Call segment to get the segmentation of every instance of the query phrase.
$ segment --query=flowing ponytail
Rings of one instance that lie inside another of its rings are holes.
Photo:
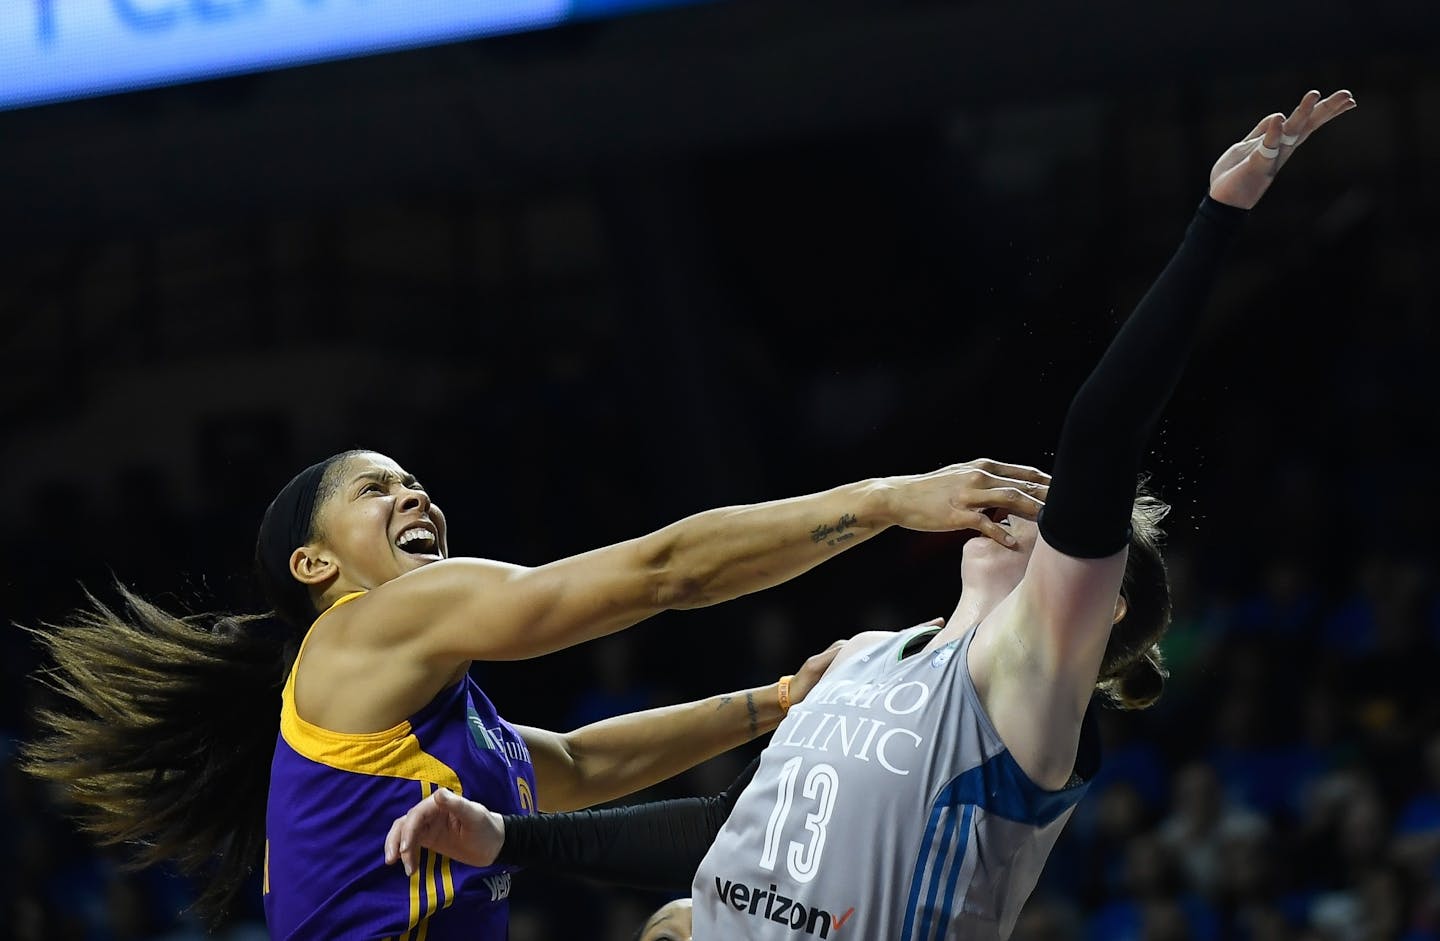
[[[1147,491],[1143,478],[1139,484],[1132,512],[1129,551],[1121,591],[1126,603],[1126,613],[1112,628],[1096,688],[1113,704],[1122,709],[1145,709],[1159,699],[1169,674],[1159,644],[1171,621],[1172,612],[1168,575],[1163,555],[1163,532],[1159,526],[1169,512],[1169,506]]]
[[[315,463],[292,478],[269,505],[257,534],[255,571],[276,615],[173,615],[116,583],[125,608],[119,614],[87,592],[88,605],[66,622],[32,629],[52,661],[37,677],[59,700],[59,706],[38,712],[41,738],[22,747],[22,769],[60,786],[80,823],[104,845],[132,845],[134,869],[173,859],[186,874],[201,876],[205,886],[195,907],[214,922],[224,915],[263,858],[270,770],[279,729],[282,688],[298,652],[298,642],[318,614],[307,588],[289,575],[290,554],[316,535],[318,508],[334,490],[336,469],[354,450]]]
[[[1122,667],[1114,674],[1101,680],[1096,686],[1116,707],[1126,710],[1136,710],[1148,708],[1161,697],[1169,672],[1164,663],[1159,643],[1153,645],[1139,657]]]
[[[213,921],[226,912],[263,856],[270,765],[278,729],[281,690],[297,649],[294,634],[259,616],[174,616],[117,583],[124,607],[122,616],[87,592],[89,604],[65,622],[31,629],[52,660],[36,676],[61,702],[37,714],[42,737],[22,747],[21,768],[60,787],[81,825],[104,845],[131,845],[135,869],[173,859],[186,874],[201,876],[204,887],[195,907]]]

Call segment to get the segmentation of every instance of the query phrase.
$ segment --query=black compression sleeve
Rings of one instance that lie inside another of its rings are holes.
[[[683,892],[689,889],[696,869],[758,767],[758,755],[723,793],[709,797],[677,799],[603,809],[539,815],[505,815],[505,842],[496,862],[549,870],[642,889]]]
[[[1040,517],[1040,529],[1048,544],[1068,555],[1085,559],[1111,556],[1128,544],[1132,509],[1142,456],[1156,423],[1177,384],[1199,330],[1205,303],[1226,248],[1247,212],[1204,197],[1176,253],[1116,335],[1106,353],[1072,401],[1065,420],[1055,458],[1049,495]]]

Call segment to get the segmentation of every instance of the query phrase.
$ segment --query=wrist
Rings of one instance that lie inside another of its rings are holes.
[[[791,684],[795,675],[785,675],[780,678],[777,684],[777,698],[782,717],[787,714],[792,704],[791,693]]]
[[[1222,224],[1237,225],[1247,217],[1253,207],[1237,206],[1208,193],[1202,198],[1199,208],[1199,212],[1206,217]]]
[[[520,846],[507,846],[506,836],[507,834],[506,815],[486,808],[486,812],[490,825],[498,836],[491,864],[511,864],[522,861],[516,857],[516,853],[521,852],[525,843],[522,824]],[[477,848],[477,862],[483,861],[486,856],[482,846]],[[526,814],[520,813],[512,816],[523,820]],[[532,814],[539,811],[531,811]]]
[[[752,724],[752,733],[757,734],[765,734],[775,730],[784,717],[786,710],[782,708],[780,691],[781,683],[777,682],[751,690],[746,697],[746,702]]]

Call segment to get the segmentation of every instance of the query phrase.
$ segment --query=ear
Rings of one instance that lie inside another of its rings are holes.
[[[289,569],[292,576],[301,583],[310,586],[319,585],[334,576],[338,571],[338,566],[334,559],[323,549],[314,545],[307,545],[296,549],[289,558]]]
[[[1117,599],[1112,624],[1118,623],[1125,617],[1128,612],[1128,604],[1123,594],[1117,596]]]

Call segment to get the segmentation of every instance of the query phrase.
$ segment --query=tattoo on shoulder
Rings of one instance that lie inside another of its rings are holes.
[[[753,693],[747,692],[746,697],[747,710],[749,718],[749,729],[752,736],[758,735],[758,711],[755,702]]]
[[[832,547],[855,538],[856,534],[851,530],[858,525],[858,519],[852,514],[846,513],[841,516],[838,521],[833,524],[826,523],[816,526],[810,533],[811,541],[817,544],[823,542]]]

